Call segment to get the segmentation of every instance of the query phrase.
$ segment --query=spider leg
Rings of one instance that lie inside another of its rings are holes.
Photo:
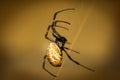
[[[61,26],[56,25],[55,27],[58,27],[63,28],[67,30],[70,30],[68,28]]]
[[[53,32],[54,36],[53,34],[53,36],[56,38],[56,37],[58,38],[62,37],[61,36],[55,29],[53,26],[54,25],[49,25],[47,29],[47,31],[45,35],[45,38],[52,42],[55,42],[52,38],[48,37],[48,33],[50,29],[51,27]],[[65,27],[59,26],[60,27],[64,28]],[[54,35],[56,35],[58,36],[55,37]]]
[[[79,65],[79,63],[70,57],[70,56],[64,48],[63,52],[64,51],[69,59],[78,65]]]
[[[52,27],[50,24],[47,29],[47,31],[45,35],[45,38],[52,42],[54,42],[54,40],[48,37],[48,33],[50,29],[50,27]]]
[[[43,63],[42,67],[44,70],[54,77],[58,77],[57,76],[53,74],[45,68],[45,66],[47,55],[46,56],[45,54]]]
[[[65,28],[64,29],[69,30],[68,28],[62,26],[56,25],[56,23],[54,25],[52,25],[52,31],[53,31],[53,34],[54,34],[53,36],[56,38],[54,35],[56,35],[57,36],[57,38],[61,38],[62,36],[56,31],[55,27]]]
[[[53,20],[55,20],[58,13],[68,10],[74,10],[74,8],[67,8],[69,9],[64,9],[56,12],[54,13]]]
[[[53,21],[55,22],[56,25],[58,22],[62,22],[70,25],[72,23],[70,23],[66,21],[58,20]]]
[[[63,47],[66,49],[74,52],[80,54],[80,53],[76,51],[66,47]]]
[[[70,23],[66,21],[59,20],[55,20],[53,25],[56,27],[60,27],[65,29],[68,30],[70,29],[67,28],[62,26],[56,25],[58,22],[62,22],[70,25]]]
[[[53,32],[53,33],[59,37],[60,39],[61,35],[56,31],[55,27],[58,27],[63,28],[67,30],[70,30],[68,28],[61,26],[57,25],[56,26],[57,22],[61,22],[66,23],[70,25],[70,23],[66,21],[56,20],[52,23],[51,27]]]
[[[63,28],[67,30],[69,30],[69,29],[62,26],[57,26],[59,25],[54,24],[54,27],[52,27],[53,35],[55,38],[61,38],[62,36],[56,31],[55,27],[58,27]],[[55,37],[55,35],[56,35],[56,36]]]
[[[67,42],[66,43],[71,45],[73,43]]]
[[[57,39],[61,38],[54,33],[51,34]]]
[[[86,65],[83,65],[76,61],[71,58],[69,54],[68,54],[66,50],[63,49],[63,50],[66,54],[69,59],[78,65],[79,65],[93,72],[94,72],[94,70],[90,68],[85,66]]]
[[[55,28],[56,24],[53,28],[52,26],[52,30],[54,35],[53,35],[55,38],[54,34],[55,36],[56,34],[57,38],[61,38],[61,36],[56,30]]]

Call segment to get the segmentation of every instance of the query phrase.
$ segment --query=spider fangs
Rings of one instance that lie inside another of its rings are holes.
[[[56,30],[55,28],[58,27],[68,30],[66,27],[60,26],[56,24],[59,23],[65,23],[69,25],[70,25],[70,23],[66,21],[60,20],[56,20],[56,18],[57,14],[63,12],[63,11],[74,10],[74,8],[67,8],[69,9],[64,9],[56,12],[54,13],[53,20],[52,24],[48,26],[47,31],[45,35],[45,38],[49,40],[50,41],[52,42],[50,43],[47,49],[47,53],[44,57],[43,64],[43,66],[42,66],[44,70],[48,72],[48,73],[54,77],[58,77],[52,73],[45,68],[46,58],[47,58],[50,64],[55,67],[60,67],[62,64],[62,59],[63,55],[62,57],[63,52],[66,54],[69,59],[78,65],[79,65],[93,72],[94,72],[94,70],[81,64],[73,59],[71,57],[67,52],[66,50],[71,50],[73,52],[78,53],[80,52],[75,51],[64,46],[66,43],[70,43],[66,41],[68,40],[67,39],[59,34]],[[51,28],[53,37],[55,37],[55,40],[51,39],[53,38],[48,37],[48,33]]]

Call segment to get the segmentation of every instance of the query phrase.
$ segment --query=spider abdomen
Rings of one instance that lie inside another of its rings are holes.
[[[54,43],[50,43],[49,47],[48,45],[47,54],[47,58],[50,64],[56,67],[60,67],[61,66],[61,62],[62,58],[60,50],[58,46]]]

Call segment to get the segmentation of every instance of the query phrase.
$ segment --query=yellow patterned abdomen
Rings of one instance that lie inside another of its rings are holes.
[[[54,43],[50,43],[49,47],[48,45],[47,54],[47,58],[50,64],[56,67],[60,67],[61,66],[61,62],[62,58],[60,50],[58,46]]]

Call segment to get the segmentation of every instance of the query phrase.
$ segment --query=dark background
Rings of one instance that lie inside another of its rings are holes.
[[[49,1],[46,0],[42,1],[32,1],[28,0],[20,1],[15,0],[13,1],[9,1],[0,1],[0,80],[53,80],[53,77],[46,72],[41,68],[42,64],[43,58],[46,53],[46,50],[50,42],[44,38],[44,35],[49,24],[51,24],[53,15],[56,11],[67,8],[75,8],[75,11],[67,11],[62,13],[58,15],[57,20],[65,20],[72,23],[70,26],[65,24],[59,24],[67,27],[70,30],[68,31],[61,29],[57,29],[60,33],[66,37],[73,45],[65,45],[71,48],[80,52],[82,54],[76,54],[68,51],[71,56],[76,60],[85,65],[95,70],[95,72],[91,72],[73,63],[64,55],[63,64],[62,68],[57,68],[53,67],[48,63],[46,63],[48,69],[59,76],[55,79],[57,80],[113,80],[120,80],[120,67],[119,38],[119,34],[120,18],[119,14],[120,6],[120,1],[97,1],[99,0],[94,1],[80,0],[79,1],[75,0],[57,1],[53,0]]]

